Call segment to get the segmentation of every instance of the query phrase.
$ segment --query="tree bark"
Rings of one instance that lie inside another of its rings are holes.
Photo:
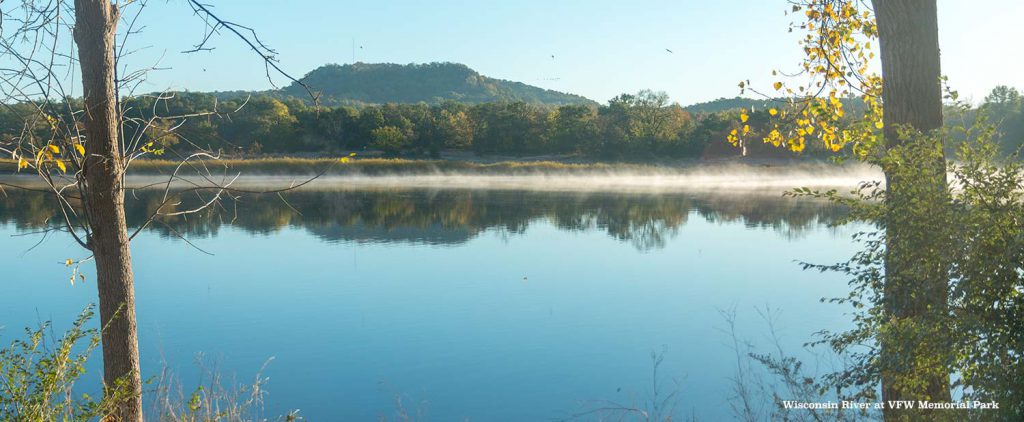
[[[898,145],[901,141],[896,135],[897,125],[908,125],[922,132],[926,132],[943,127],[940,55],[938,36],[936,0],[873,0],[874,8],[879,35],[880,55],[882,65],[884,121],[887,145]]]
[[[102,333],[102,346],[104,369],[104,383],[108,393],[115,388],[127,389],[130,397],[118,403],[112,417],[123,422],[142,421],[141,382],[131,255],[124,206],[123,165],[121,148],[118,134],[119,118],[116,103],[117,98],[114,47],[119,11],[109,0],[75,0],[75,18],[74,37],[78,50],[84,98],[85,151],[86,155],[83,171],[87,189],[82,194],[91,230],[87,244],[95,257],[101,324],[105,328]]]
[[[887,195],[885,282],[883,289],[883,307],[887,316],[897,323],[890,339],[881,341],[882,401],[899,400],[950,401],[949,369],[935,365],[935,361],[942,362],[943,340],[935,340],[933,334],[949,338],[949,333],[940,333],[948,305],[948,263],[943,261],[941,249],[946,246],[942,228],[933,226],[942,219],[935,214],[945,212],[947,202],[945,157],[939,151],[937,158],[899,164],[903,169],[886,169]],[[927,134],[942,127],[942,95],[936,0],[873,0],[880,47],[883,83],[884,139],[887,148],[899,147],[912,140],[901,136],[900,129],[912,129],[914,133]],[[911,417],[907,412],[885,411],[885,420],[901,420]],[[902,382],[913,377],[919,384]],[[922,329],[912,328],[902,331],[902,327],[928,327]],[[916,176],[908,179],[908,170]]]

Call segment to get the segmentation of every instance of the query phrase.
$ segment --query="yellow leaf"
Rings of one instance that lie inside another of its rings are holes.
[[[47,147],[54,153],[60,153],[60,148],[56,145],[51,144]]]
[[[19,157],[18,169],[20,170],[28,167],[29,166],[29,162],[23,158],[21,158]]]
[[[801,136],[791,143],[791,150],[795,152],[801,152],[804,150],[805,146],[805,139]]]
[[[342,157],[340,160],[341,163],[346,163],[350,161],[350,158],[348,157]]]
[[[67,169],[66,170],[66,166],[63,161],[64,160],[55,160],[55,162],[57,166],[61,171],[66,173]]]
[[[68,259],[65,261],[65,265],[68,266],[69,266],[73,265],[73,261],[72,259]]]
[[[744,125],[742,128],[742,132],[743,134],[747,134],[750,130],[750,129],[749,125]]]
[[[781,144],[782,138],[783,138],[781,134],[777,129],[773,129],[770,133],[768,137],[764,142],[772,142],[773,146],[777,147]]]
[[[775,82],[773,85],[773,86],[776,90],[780,90],[782,87],[783,86],[782,82]]]
[[[875,127],[878,129],[882,129],[884,126],[883,122],[881,121],[876,121],[875,123]]]
[[[768,111],[771,116],[775,116],[778,112],[775,108],[770,108]]]
[[[740,119],[741,117],[741,122],[745,123],[748,121],[749,117],[746,113],[745,111],[741,114]]]
[[[85,148],[81,144],[75,143],[74,146],[75,150],[82,156],[84,157],[85,155]]]

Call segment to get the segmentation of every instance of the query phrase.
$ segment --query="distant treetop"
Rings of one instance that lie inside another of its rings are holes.
[[[695,104],[684,107],[684,110],[694,113],[714,113],[737,109],[745,109],[750,110],[752,107],[756,109],[766,109],[770,107],[778,107],[785,104],[785,99],[775,99],[771,100],[737,97],[732,98],[723,98]]]

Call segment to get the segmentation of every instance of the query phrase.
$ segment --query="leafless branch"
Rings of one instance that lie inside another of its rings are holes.
[[[282,69],[279,65],[279,61],[276,50],[272,49],[260,39],[254,29],[234,22],[224,20],[210,10],[209,6],[197,0],[188,0],[188,4],[192,7],[194,14],[203,18],[207,26],[207,30],[200,42],[194,45],[193,49],[184,52],[189,53],[213,50],[208,45],[212,37],[222,29],[227,29],[243,42],[264,61],[266,76],[269,82],[276,88],[271,74],[271,70],[302,87],[310,97],[314,104],[319,104],[319,93],[314,92],[309,85]]]

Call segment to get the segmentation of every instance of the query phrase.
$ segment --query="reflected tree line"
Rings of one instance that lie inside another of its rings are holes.
[[[743,224],[748,227],[770,229],[788,237],[798,237],[808,231],[832,223],[845,214],[843,207],[821,201],[792,199],[760,194],[665,193],[642,194],[475,190],[346,190],[290,192],[282,195],[247,195],[223,203],[200,214],[160,218],[145,229],[165,237],[212,237],[225,225],[256,234],[268,234],[284,228],[301,228],[328,242],[397,243],[452,245],[464,243],[489,230],[522,235],[532,223],[544,221],[566,231],[602,231],[614,239],[631,244],[640,250],[663,248],[694,215],[714,223]],[[0,222],[12,224],[21,232],[45,232],[59,230],[59,211],[43,193],[9,189],[0,202]],[[129,225],[135,229],[159,208],[163,198],[160,190],[134,190],[126,195],[126,208]],[[187,209],[203,203],[204,198],[185,192],[168,204],[177,209]]]

